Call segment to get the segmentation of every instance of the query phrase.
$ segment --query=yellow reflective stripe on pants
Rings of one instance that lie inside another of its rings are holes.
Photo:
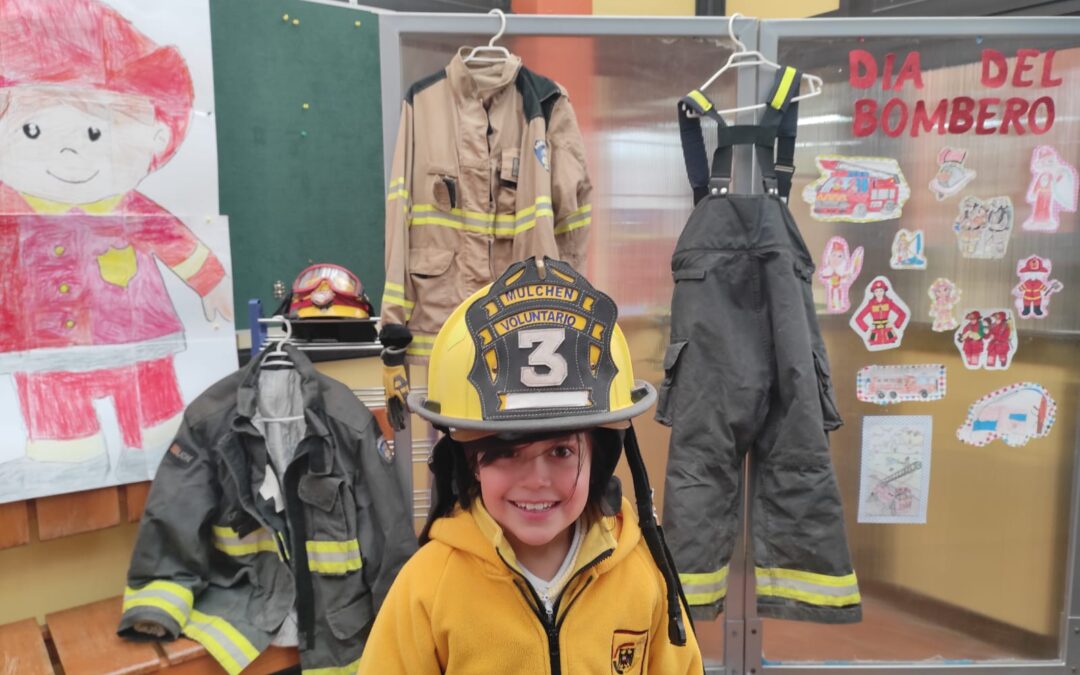
[[[278,548],[270,531],[262,527],[242,537],[232,528],[217,526],[213,526],[214,544],[215,548],[231,556],[251,555],[263,552],[278,553]]]
[[[308,558],[308,565],[310,570],[317,573],[338,575],[361,569],[362,565],[362,560],[357,539],[341,541],[309,540],[305,542]]]
[[[358,668],[360,659],[344,666],[336,667],[328,667],[308,669],[302,669],[302,675],[356,675]]]
[[[758,596],[768,596],[784,598],[821,606],[836,607],[859,604],[861,599],[855,574],[835,576],[781,568],[756,568],[756,589]]]
[[[715,603],[726,596],[727,585],[728,565],[719,570],[706,573],[680,573],[679,576],[688,604],[693,605],[707,605]]]
[[[554,229],[554,235],[562,234],[591,224],[591,205],[587,204],[574,211],[559,224]]]
[[[423,335],[414,333],[412,341],[407,348],[406,354],[417,355],[429,356],[432,352],[435,336]]]
[[[192,592],[187,588],[179,584],[167,581],[158,580],[153,581],[138,589],[134,589],[130,587],[125,588],[122,612],[138,607],[152,607],[165,612],[176,621],[182,629],[192,610],[193,602]]]
[[[182,632],[203,645],[207,650],[230,675],[237,675],[259,656],[259,651],[234,627],[221,617],[213,616],[196,611],[192,611],[190,620]]]

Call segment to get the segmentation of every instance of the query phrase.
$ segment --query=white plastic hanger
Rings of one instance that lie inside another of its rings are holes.
[[[489,10],[489,14],[498,16],[500,20],[500,27],[497,33],[492,37],[487,46],[480,46],[474,47],[468,55],[462,60],[465,64],[473,61],[487,63],[500,63],[509,59],[511,55],[509,51],[504,47],[495,45],[495,43],[504,33],[506,26],[506,18],[504,12],[500,9],[495,9]],[[500,56],[477,56],[482,52],[492,52]]]
[[[703,93],[718,77],[728,70],[754,66],[763,66],[776,70],[780,70],[782,66],[769,60],[757,50],[748,50],[743,42],[738,39],[734,32],[734,21],[743,14],[736,12],[729,17],[728,29],[729,37],[735,44],[737,48],[730,56],[726,63],[697,89]],[[823,82],[820,77],[806,73],[802,73],[802,79],[809,84],[810,90],[791,99],[794,102],[814,97],[822,93]],[[749,105],[716,111],[721,115],[727,115],[766,108],[766,102]],[[687,115],[696,116],[692,111],[687,111]]]
[[[291,323],[289,319],[279,314],[273,318],[281,322],[284,332],[284,336],[280,338],[275,342],[273,351],[268,351],[260,366],[285,366],[291,368],[295,366],[288,354],[283,348],[284,344],[290,340],[292,331]]]

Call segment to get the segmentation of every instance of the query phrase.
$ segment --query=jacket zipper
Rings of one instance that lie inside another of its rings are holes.
[[[500,552],[496,551],[500,558],[512,573],[519,578],[532,597],[534,604],[534,613],[541,623],[548,638],[549,657],[551,666],[551,675],[561,675],[561,667],[559,637],[560,630],[570,609],[592,581],[590,578],[571,600],[561,619],[557,621],[559,605],[565,590],[580,575],[609,557],[613,553],[613,549],[609,549],[582,567],[569,579],[552,606],[552,610],[548,612],[544,604],[535,590],[525,577],[506,562]],[[521,585],[515,584],[524,597],[529,600]]]

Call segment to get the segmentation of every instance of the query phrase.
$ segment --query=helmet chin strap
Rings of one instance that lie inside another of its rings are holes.
[[[686,607],[687,617],[690,618],[689,609],[681,585],[676,574],[673,560],[656,517],[649,480],[634,428],[632,423],[625,433],[624,446],[633,481],[640,527],[648,547],[664,578],[667,592],[668,626],[668,636],[672,644],[682,646],[686,644],[687,635],[680,610],[680,605]]]

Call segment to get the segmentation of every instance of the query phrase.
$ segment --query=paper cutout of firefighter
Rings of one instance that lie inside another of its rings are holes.
[[[912,269],[926,269],[927,261],[924,250],[924,244],[925,238],[922,230],[910,231],[902,227],[894,237],[891,249],[890,267],[897,270]]]
[[[864,299],[858,310],[852,316],[848,325],[862,338],[867,349],[872,352],[898,348],[901,344],[904,331],[910,320],[910,310],[900,297],[892,291],[892,285],[887,277],[878,275],[866,287]]]
[[[972,403],[964,423],[957,430],[958,440],[976,446],[985,446],[998,438],[1011,447],[1024,447],[1032,438],[1048,437],[1056,418],[1056,403],[1043,386],[1033,382],[1020,382],[993,392]]]
[[[28,439],[25,451],[24,479],[39,473],[54,481],[58,474],[43,474],[41,466],[66,475],[110,475],[121,481],[146,480],[154,468],[147,466],[146,450],[167,445],[180,423],[184,405],[172,359],[186,348],[182,325],[157,266],[162,263],[200,297],[207,321],[218,315],[232,321],[232,289],[221,260],[176,217],[135,189],[144,179],[170,161],[184,140],[192,113],[194,87],[185,59],[175,47],[157,45],[111,7],[92,0],[0,0],[0,238],[3,261],[0,265],[0,373],[13,373]],[[110,467],[104,433],[93,402],[111,397],[123,445],[118,466]]]
[[[976,172],[964,166],[968,150],[943,146],[937,157],[939,166],[936,175],[929,183],[929,187],[939,202],[949,197],[956,195],[976,177]]]
[[[1004,370],[1009,367],[1018,346],[1018,337],[1011,310],[996,308],[994,309],[973,309],[968,311],[964,318],[965,323],[954,332],[954,341],[963,358],[965,367],[969,369]]]
[[[805,202],[811,205],[811,217],[820,221],[873,222],[900,218],[904,204],[910,196],[911,192],[897,160],[883,157],[861,157],[834,155],[824,155],[814,158],[821,174],[819,178],[804,188],[802,195]]]
[[[1056,232],[1060,225],[1060,212],[1076,212],[1080,191],[1080,182],[1076,168],[1063,159],[1056,149],[1050,146],[1042,145],[1033,150],[1030,166],[1032,178],[1026,194],[1026,202],[1032,206],[1032,211],[1022,224],[1023,230],[1045,232]]]
[[[954,307],[959,303],[962,293],[955,283],[946,278],[938,278],[930,286],[928,294],[932,301],[929,314],[933,321],[932,326],[932,332],[946,332],[958,328],[959,322],[954,313]]]
[[[1063,283],[1056,279],[1050,279],[1052,264],[1050,260],[1033,255],[1018,262],[1017,273],[1020,280],[1011,292],[1015,299],[1015,305],[1021,319],[1045,319],[1049,311],[1050,296],[1064,289]]]
[[[972,259],[1000,259],[1005,257],[1014,222],[1014,209],[1011,199],[1007,196],[999,196],[984,200],[973,196],[963,198],[959,206],[959,213],[953,224],[953,228],[962,257]]]
[[[849,290],[861,271],[864,252],[863,247],[859,246],[854,251],[849,253],[849,244],[844,238],[836,236],[829,239],[825,247],[822,257],[823,263],[818,271],[818,276],[826,288],[825,309],[828,314],[845,314],[850,308]]]

